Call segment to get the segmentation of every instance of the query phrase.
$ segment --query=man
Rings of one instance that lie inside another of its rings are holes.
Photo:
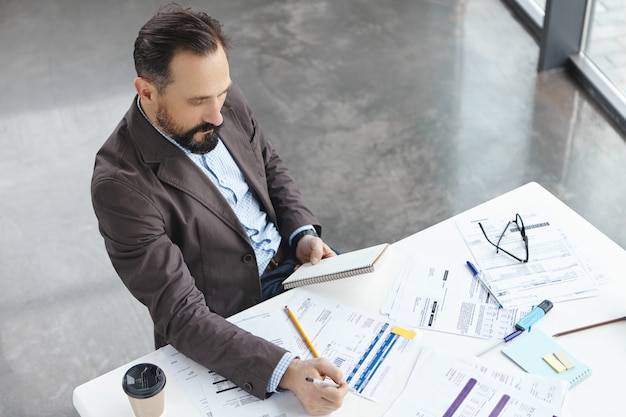
[[[229,323],[223,319],[283,291],[282,282],[298,263],[315,262],[335,254],[322,240],[319,222],[305,205],[296,185],[253,117],[239,87],[231,81],[227,56],[228,39],[223,35],[220,23],[206,15],[171,5],[162,9],[145,24],[136,39],[134,55],[137,74],[134,84],[137,94],[128,112],[97,154],[92,182],[92,200],[107,251],[118,274],[134,296],[148,308],[153,319],[156,347],[170,344],[199,363],[229,379],[255,396],[263,399],[278,389],[292,389],[310,415],[327,414],[339,408],[349,389],[339,369],[324,359],[300,360],[292,354]],[[339,388],[323,387],[306,381],[306,377],[320,378],[329,377],[339,384]]]

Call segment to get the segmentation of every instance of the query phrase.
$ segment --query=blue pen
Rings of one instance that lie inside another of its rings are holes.
[[[469,261],[465,262],[472,272],[474,276],[483,287],[485,288],[488,293],[498,305],[499,308],[503,308],[502,304],[501,304],[493,293],[490,288],[486,283],[483,278],[483,274]]]
[[[523,331],[530,330],[532,325],[533,325],[540,319],[545,316],[545,314],[551,310],[553,306],[552,302],[548,300],[545,300],[537,306],[533,306],[530,312],[515,324],[516,329]]]

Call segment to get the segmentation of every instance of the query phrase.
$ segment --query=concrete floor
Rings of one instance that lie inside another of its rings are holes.
[[[324,225],[326,239],[342,252],[384,241],[393,242],[527,182],[536,180],[622,246],[626,248],[626,143],[591,99],[561,71],[538,75],[535,70],[539,53],[537,44],[499,0],[392,0],[382,3],[375,0],[207,0],[189,2],[220,19],[236,44],[231,53],[231,72],[247,94],[252,107]],[[89,187],[94,154],[130,105],[133,95],[132,47],[136,33],[161,1],[0,0],[0,199],[0,416],[75,416],[71,395],[74,387],[152,350],[151,327],[147,311],[126,292],[108,261],[91,207]]]

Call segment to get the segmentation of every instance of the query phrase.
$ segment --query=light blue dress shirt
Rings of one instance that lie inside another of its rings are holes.
[[[184,150],[189,157],[207,176],[217,187],[237,216],[248,235],[256,256],[259,276],[262,275],[270,261],[276,254],[280,245],[281,237],[275,225],[267,218],[267,214],[261,209],[259,201],[255,198],[242,173],[226,147],[219,139],[216,147],[210,152],[203,154],[197,154]]]

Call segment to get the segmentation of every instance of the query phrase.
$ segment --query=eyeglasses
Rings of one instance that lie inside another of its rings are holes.
[[[503,231],[500,235],[498,239],[497,243],[493,243],[488,237],[481,223],[479,221],[478,224],[487,242],[496,247],[496,253],[502,252],[510,256],[520,262],[527,263],[529,258],[529,254],[528,239],[523,221],[520,215],[516,213],[516,217],[514,221],[509,221]],[[518,227],[510,229],[513,233],[519,231],[525,246],[525,251],[526,255],[524,260],[506,250],[501,247],[500,244],[511,223],[513,223]]]

